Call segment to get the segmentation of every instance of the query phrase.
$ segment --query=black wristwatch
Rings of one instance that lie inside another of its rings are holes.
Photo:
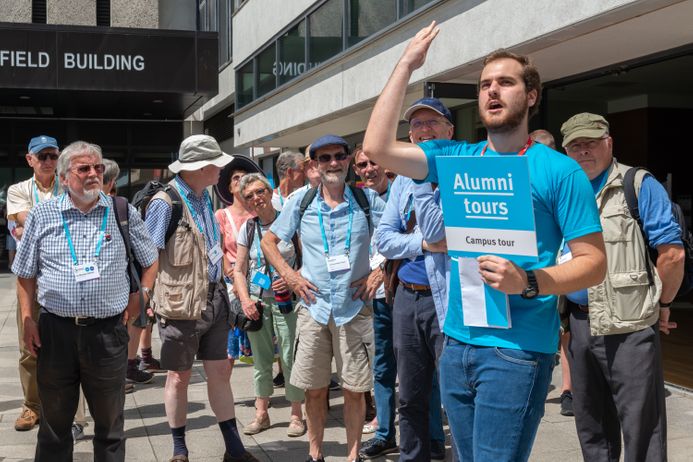
[[[538,282],[534,273],[532,270],[527,270],[526,273],[528,282],[528,286],[521,292],[521,297],[525,299],[532,299],[538,296],[539,292]]]

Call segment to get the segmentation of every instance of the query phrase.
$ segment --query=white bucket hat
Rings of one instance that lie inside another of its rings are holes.
[[[178,160],[169,165],[169,170],[176,174],[182,171],[193,171],[198,170],[208,165],[214,165],[221,168],[232,161],[234,157],[221,151],[219,144],[213,137],[206,135],[192,135],[183,140],[179,149]]]

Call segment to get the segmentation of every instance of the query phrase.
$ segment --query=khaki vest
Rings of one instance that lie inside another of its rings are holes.
[[[623,189],[623,180],[625,173],[630,167],[619,163],[614,159],[605,184],[596,199],[603,231],[607,260],[607,275],[602,283],[588,289],[590,329],[592,336],[625,333],[642,330],[658,322],[659,314],[658,303],[661,293],[662,285],[654,264],[650,263],[655,284],[650,285],[647,272],[647,264],[649,256],[645,249],[644,239],[637,223],[629,213]],[[643,175],[636,175],[635,187],[638,192]]]
[[[200,319],[202,310],[206,307],[208,287],[208,271],[206,246],[204,236],[198,229],[188,208],[183,206],[183,214],[181,222],[159,255],[159,269],[152,296],[152,306],[155,313],[167,319],[182,320],[195,320]],[[152,199],[163,199],[171,205],[170,197],[162,191],[156,194]]]

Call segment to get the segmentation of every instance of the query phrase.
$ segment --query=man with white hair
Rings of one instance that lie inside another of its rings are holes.
[[[123,407],[128,335],[123,319],[130,289],[126,249],[113,208],[114,202],[101,192],[104,168],[101,149],[94,144],[78,141],[66,147],[58,163],[59,178],[66,192],[56,200],[44,201],[33,209],[27,218],[22,242],[12,269],[18,278],[18,293],[25,344],[32,356],[38,356],[37,367],[38,388],[41,399],[41,417],[35,461],[72,460],[73,451],[72,425],[81,385],[94,421],[94,457],[100,461],[124,461],[125,447]],[[157,272],[157,253],[136,210],[129,205],[129,230],[133,254],[143,267],[142,288],[151,287]],[[31,313],[37,290],[40,313],[37,324]]]
[[[306,177],[303,165],[304,159],[304,155],[297,151],[289,150],[280,154],[276,162],[276,167],[279,178],[279,186],[273,191],[272,204],[276,211],[281,211],[290,194],[304,185]]]

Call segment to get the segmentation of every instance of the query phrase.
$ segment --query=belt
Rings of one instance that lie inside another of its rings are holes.
[[[577,307],[583,312],[588,313],[589,311],[588,305],[585,305],[577,304]]]
[[[105,318],[100,318],[85,316],[78,316],[72,317],[60,316],[53,313],[42,307],[44,312],[59,319],[67,321],[73,323],[77,326],[84,327],[89,326],[95,324],[99,322],[111,320],[114,318],[122,316],[122,314],[117,315]]]
[[[405,282],[400,280],[400,285],[404,288],[410,291],[419,293],[422,292],[430,292],[431,290],[431,286],[429,285],[425,285],[410,283]]]

